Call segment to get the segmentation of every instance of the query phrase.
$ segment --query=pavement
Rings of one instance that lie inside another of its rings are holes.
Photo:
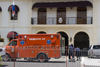
[[[84,57],[80,58],[82,59],[81,64],[83,64],[85,66],[96,66],[100,67],[100,59],[90,58]]]
[[[38,60],[34,60],[29,62],[28,60],[24,60],[24,58],[18,59],[17,60],[15,64],[15,67],[32,67],[30,66],[39,67],[43,67],[41,66],[45,67],[100,67],[100,59],[97,59],[85,57],[81,57],[81,61],[71,62],[69,62],[68,55],[66,59],[66,56],[62,56],[62,57],[58,59],[52,58],[47,62],[42,63],[37,61]],[[13,67],[14,66],[14,62],[10,61],[11,62],[3,62],[5,63],[1,66],[0,67]],[[66,61],[67,59],[67,63]],[[76,59],[76,58],[75,57],[75,59]],[[83,65],[84,66],[82,66],[82,65]]]

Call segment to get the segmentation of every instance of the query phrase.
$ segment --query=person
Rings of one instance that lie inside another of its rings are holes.
[[[72,57],[73,62],[75,60],[74,57],[74,48],[72,43],[69,47],[69,63],[71,60],[71,55]]]
[[[77,62],[79,58],[80,60],[80,49],[81,48],[77,47],[75,49],[75,54],[77,58]]]

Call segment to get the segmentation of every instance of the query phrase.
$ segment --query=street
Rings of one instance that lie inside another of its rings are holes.
[[[62,57],[59,59],[55,59],[53,58],[51,59],[47,62],[41,62],[43,63],[36,61],[38,60],[34,60],[32,61],[20,59],[15,62],[15,67],[82,67],[81,65],[82,59],[81,57],[81,61],[69,62],[67,58],[67,64],[66,61],[66,57],[64,56]],[[83,62],[85,66],[84,67],[100,67],[99,64],[100,66],[100,59],[96,59],[84,57],[84,62]],[[14,67],[14,62],[12,61],[8,61],[10,62],[3,62],[5,63],[1,66],[0,67]]]
[[[61,62],[57,61],[59,62],[53,61],[42,63],[35,61],[30,61],[32,62],[26,61],[16,61],[15,63],[15,67],[33,67],[31,66],[36,67],[66,67],[66,63],[65,62]],[[14,62],[4,62],[4,64],[0,67],[14,67],[13,64],[14,66]]]

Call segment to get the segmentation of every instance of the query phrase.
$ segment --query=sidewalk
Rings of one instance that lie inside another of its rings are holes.
[[[82,57],[81,65],[82,64],[85,66],[100,66],[100,59],[96,59],[92,58]]]
[[[52,58],[48,61],[62,61],[66,62],[67,58],[66,60],[66,56],[63,56],[57,59],[53,58]]]

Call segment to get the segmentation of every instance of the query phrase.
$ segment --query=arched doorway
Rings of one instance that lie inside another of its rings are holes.
[[[76,34],[74,38],[74,47],[76,48],[76,47],[79,47],[82,50],[85,51],[83,53],[81,53],[82,55],[87,55],[87,51],[89,47],[89,36],[87,35],[87,33],[84,32],[79,32]],[[84,53],[85,52],[85,53]]]
[[[46,32],[42,31],[41,31],[36,34],[46,34]]]
[[[61,43],[62,51],[62,55],[66,55],[66,45],[68,48],[68,36],[65,32],[61,31],[56,33],[60,33],[62,37],[61,40],[62,40]]]

